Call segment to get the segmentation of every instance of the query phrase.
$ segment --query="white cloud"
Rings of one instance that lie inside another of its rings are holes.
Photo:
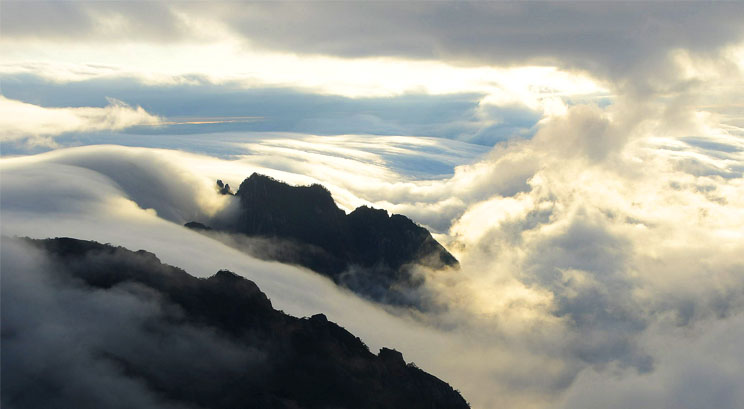
[[[317,42],[337,26],[315,27],[316,19],[299,18],[312,37],[273,33],[262,47],[319,43],[315,51],[338,56],[294,54],[246,46],[227,29],[212,43],[145,44],[121,41],[104,50],[91,43],[52,52],[39,66],[52,41],[3,42],[4,73],[26,70],[60,81],[131,76],[155,83],[198,81],[191,73],[213,82],[233,82],[242,86],[292,86],[345,96],[470,92],[485,94],[478,112],[488,118],[490,105],[521,104],[546,114],[533,139],[508,142],[439,180],[400,174],[386,158],[401,154],[406,158],[436,157],[455,165],[468,149],[437,142],[434,154],[428,146],[409,147],[394,138],[337,137],[277,138],[241,145],[250,153],[230,161],[160,150],[91,147],[2,161],[2,232],[38,236],[71,235],[155,251],[163,260],[204,276],[226,266],[253,278],[281,309],[300,315],[323,311],[373,346],[395,346],[423,367],[455,384],[476,407],[602,407],[630,399],[640,406],[677,407],[681,399],[692,407],[734,407],[740,398],[741,358],[738,348],[744,313],[744,124],[740,110],[742,75],[742,48],[725,48],[741,40],[741,18],[726,5],[701,9],[688,3],[676,15],[660,5],[596,6],[577,11],[568,4],[566,21],[547,20],[555,40],[539,34],[514,15],[540,16],[554,6],[484,5],[487,11],[503,11],[507,25],[494,24],[486,12],[487,27],[517,29],[514,35],[473,41],[470,26],[463,34],[470,48],[459,49],[458,27],[408,29],[401,21],[420,23],[377,8],[377,14],[391,17],[388,36],[366,41],[364,58],[348,53],[360,46],[356,38]],[[346,209],[366,202],[404,213],[438,230],[438,235],[461,260],[459,272],[426,272],[430,289],[449,309],[415,318],[395,317],[336,288],[322,278],[291,267],[259,262],[177,225],[224,205],[214,194],[213,179],[221,178],[234,185],[253,171],[260,171],[293,183],[325,183]],[[503,56],[507,62],[548,62],[560,67],[595,69],[591,74],[608,82],[599,85],[582,75],[545,67],[492,68],[483,64]],[[52,111],[51,124],[112,123],[97,107],[99,116]],[[436,47],[422,51],[406,49],[421,38],[400,36],[423,31]],[[602,87],[613,88],[613,106],[584,103],[589,98],[608,94]],[[454,58],[445,62],[415,59],[434,49]],[[466,16],[479,17],[478,7],[462,6]],[[48,109],[23,105],[30,113]],[[121,56],[139,54],[134,64]],[[121,107],[129,116],[140,111]],[[77,64],[89,60],[102,66]]]
[[[105,130],[119,130],[138,125],[158,125],[161,121],[159,117],[150,114],[140,107],[133,108],[120,101],[109,99],[109,105],[102,107],[76,107],[54,108],[44,107],[6,98],[0,95],[0,141],[23,141],[30,145],[54,146],[54,136],[69,132],[87,132]]]
[[[696,408],[714,407],[719,408],[736,408],[744,398],[740,385],[744,364],[743,356],[735,350],[744,335],[744,315],[739,315],[730,319],[704,323],[692,328],[655,327],[643,340],[659,359],[658,370],[648,374],[639,374],[621,370],[600,372],[590,369],[585,370],[555,407],[577,409],[602,407],[610,409],[636,407],[677,408],[677,407]]]
[[[70,235],[152,250],[168,262],[204,276],[224,266],[249,275],[285,310],[299,315],[323,311],[372,345],[390,345],[403,350],[407,358],[456,385],[476,407],[548,407],[568,389],[571,403],[591,398],[582,374],[594,371],[604,377],[617,370],[622,380],[644,375],[653,380],[673,370],[663,352],[648,343],[675,339],[675,331],[658,331],[659,326],[687,328],[738,319],[744,312],[742,269],[744,249],[744,178],[731,172],[743,163],[736,139],[707,115],[700,118],[705,126],[667,131],[659,138],[659,131],[668,130],[650,103],[649,116],[633,123],[636,110],[625,111],[622,104],[606,108],[572,106],[564,116],[544,122],[536,138],[502,145],[473,164],[458,166],[451,178],[430,181],[403,176],[390,169],[383,158],[392,152],[415,156],[416,148],[404,149],[407,139],[365,141],[360,137],[275,138],[250,144],[250,154],[229,161],[171,151],[116,147],[79,148],[3,161],[3,231],[12,234],[28,234],[38,237]],[[255,170],[295,183],[323,182],[349,208],[368,201],[444,227],[441,237],[462,261],[460,272],[429,272],[428,287],[449,307],[447,311],[418,317],[419,323],[391,316],[334,288],[323,279],[285,266],[261,263],[177,226],[193,215],[213,211],[224,203],[215,202],[214,179],[221,178],[235,184]],[[683,164],[691,153],[697,160],[730,170],[727,175],[703,174]],[[679,343],[679,354],[693,353],[698,345],[695,334],[689,344]],[[686,139],[691,129],[703,132],[693,141]],[[268,159],[280,154],[289,161],[277,164]],[[447,151],[446,144],[433,151],[435,157]],[[739,381],[730,370],[725,382]],[[622,388],[609,380],[602,388]]]
[[[229,37],[218,42],[187,44],[148,44],[138,43],[112,44],[106,47],[88,44],[69,44],[62,53],[55,43],[37,43],[29,44],[0,41],[0,49],[6,57],[0,72],[7,74],[24,73],[38,75],[50,81],[63,82],[111,78],[132,77],[151,85],[187,84],[200,81],[216,84],[229,84],[243,88],[286,87],[317,93],[353,97],[386,97],[417,93],[436,95],[470,93],[487,95],[483,105],[500,106],[520,105],[539,112],[556,112],[556,101],[565,98],[596,98],[610,95],[607,90],[587,76],[547,66],[505,67],[485,66],[465,67],[432,60],[413,60],[400,57],[377,57],[350,59],[328,56],[301,55],[248,47]],[[128,55],[138,55],[135,64]]]
[[[276,308],[301,316],[322,312],[360,337],[374,349],[386,345],[404,351],[406,359],[446,379],[462,390],[472,388],[469,384],[472,376],[488,384],[490,365],[473,367],[485,354],[496,360],[493,365],[512,366],[519,357],[500,350],[497,345],[478,343],[469,347],[468,335],[434,329],[403,315],[391,314],[337,287],[321,276],[289,266],[259,261],[181,226],[159,218],[156,212],[140,207],[143,200],[148,199],[126,182],[128,177],[145,186],[163,177],[169,181],[170,189],[150,198],[153,209],[164,208],[173,200],[173,191],[194,191],[190,185],[198,175],[183,177],[180,172],[200,172],[216,162],[208,160],[201,162],[202,169],[197,168],[198,158],[180,153],[116,147],[91,147],[59,151],[33,157],[4,159],[2,163],[2,233],[6,235],[28,235],[33,237],[70,236],[118,244],[133,249],[145,248],[156,253],[164,262],[181,267],[198,276],[207,276],[222,268],[228,268],[253,280],[268,294]],[[171,162],[171,167],[151,163],[154,155]],[[111,172],[124,164],[131,166],[128,172]],[[540,362],[525,356],[532,368]]]

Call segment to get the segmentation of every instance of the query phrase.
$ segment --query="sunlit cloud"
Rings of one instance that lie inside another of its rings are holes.
[[[34,14],[14,3],[19,21],[55,21],[37,28],[11,21],[0,43],[0,74],[19,82],[97,87],[137,85],[142,90],[172,90],[160,107],[178,104],[180,92],[212,86],[224,105],[191,115],[167,114],[113,102],[102,108],[29,103],[34,93],[53,92],[39,85],[22,101],[1,97],[2,140],[51,145],[59,134],[117,130],[132,126],[206,126],[205,133],[186,135],[88,135],[89,141],[160,147],[87,146],[1,160],[2,233],[41,237],[68,235],[153,251],[165,261],[204,277],[226,267],[254,279],[278,307],[297,315],[323,312],[374,347],[388,344],[457,387],[476,409],[712,406],[734,409],[740,400],[744,363],[737,347],[744,329],[744,128],[744,54],[741,6],[733,3],[709,5],[646,3],[532,3],[392,4],[303,3],[141,4],[64,3],[56,13]],[[216,178],[236,186],[254,171],[294,184],[323,183],[344,211],[365,204],[404,214],[426,227],[460,260],[460,271],[425,271],[425,288],[446,308],[425,314],[370,305],[304,269],[256,260],[181,225],[224,209],[232,199],[215,194]],[[291,89],[282,102],[310,95],[337,99],[312,99],[291,107],[299,111],[324,102],[335,115],[298,115],[278,109],[256,114],[225,95],[259,88]],[[408,112],[428,98],[466,95],[468,103],[416,115]],[[219,132],[208,126],[269,121],[274,132]],[[413,116],[414,127],[375,111],[409,96],[421,97],[389,108]],[[339,108],[373,96],[377,101],[346,111]],[[499,124],[508,124],[507,135],[495,135]],[[467,143],[487,133],[482,145]],[[222,114],[228,103],[239,107]]]
[[[214,191],[214,179],[221,178],[235,185],[254,170],[297,184],[324,182],[346,210],[367,202],[394,211],[404,210],[417,221],[440,226],[438,236],[462,261],[459,273],[427,272],[427,288],[449,307],[447,311],[420,318],[415,330],[383,335],[423,367],[440,369],[478,408],[504,406],[545,407],[563,395],[572,402],[586,395],[583,373],[596,370],[605,379],[608,368],[615,368],[629,381],[638,373],[668,373],[670,364],[654,345],[671,336],[666,328],[712,325],[743,313],[744,301],[736,295],[744,286],[741,277],[744,223],[742,174],[731,173],[744,162],[735,139],[707,116],[700,116],[691,127],[657,136],[664,122],[653,115],[636,124],[623,120],[625,107],[606,107],[571,107],[566,114],[543,123],[535,138],[506,144],[469,164],[456,166],[453,175],[436,179],[405,178],[387,165],[386,154],[427,155],[426,143],[433,158],[445,153],[447,146],[433,140],[386,137],[365,141],[363,136],[284,138],[270,138],[243,145],[244,151],[229,161],[172,151],[114,147],[89,147],[3,161],[3,173],[15,181],[3,188],[4,230],[41,236],[67,234],[153,249],[167,261],[207,273],[217,265],[247,272],[242,257],[197,240],[218,258],[184,259],[182,248],[195,243],[176,243],[178,224],[224,205]],[[32,193],[50,172],[70,178],[70,183],[47,182],[61,190],[53,196],[82,198],[74,201],[51,202],[68,216],[54,223],[41,216],[51,209],[34,209],[25,203],[39,202]],[[305,314],[314,308],[332,312],[336,308],[306,297],[287,310]],[[723,175],[702,173],[687,163],[688,158],[729,170]],[[125,218],[128,230],[100,229],[100,217]],[[368,340],[376,338],[344,315],[330,315]],[[285,305],[271,280],[259,276],[259,285]],[[605,143],[602,135],[630,135],[618,143]],[[304,291],[290,278],[281,291]],[[422,336],[428,337],[430,348],[414,353]],[[387,329],[410,324],[384,321]],[[80,191],[72,196],[64,191],[74,186]],[[686,139],[693,130],[701,136],[694,140]],[[573,155],[561,147],[568,139]],[[176,223],[163,225],[162,217]]]
[[[563,71],[548,66],[508,67],[460,67],[437,61],[423,61],[389,57],[350,59],[326,56],[308,56],[248,48],[234,40],[226,40],[218,43],[200,44],[113,44],[105,48],[83,44],[70,44],[63,53],[52,43],[27,43],[0,42],[5,58],[0,70],[4,74],[35,74],[56,82],[80,81],[101,78],[134,77],[148,84],[197,84],[201,81],[217,84],[229,83],[246,88],[265,87],[283,87],[348,97],[388,97],[414,93],[434,95],[472,93],[488,95],[482,103],[486,105],[505,106],[520,105],[536,111],[554,113],[562,98],[598,99],[609,96],[609,91],[585,75]],[[124,56],[137,54],[136,64]]]
[[[160,118],[150,114],[140,107],[133,108],[117,100],[109,100],[109,105],[105,107],[48,108],[9,99],[0,95],[0,138],[1,142],[22,141],[31,145],[41,145],[54,146],[54,136],[69,132],[87,132],[105,130],[119,130],[134,126],[142,125],[153,126],[162,123]]]

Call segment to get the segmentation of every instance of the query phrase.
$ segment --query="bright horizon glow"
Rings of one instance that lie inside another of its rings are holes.
[[[201,44],[179,44],[115,43],[104,48],[88,44],[69,44],[63,47],[53,43],[37,41],[16,43],[5,41],[0,42],[0,52],[5,56],[0,68],[0,74],[34,74],[53,82],[63,83],[105,78],[135,78],[147,85],[199,84],[201,78],[212,84],[231,84],[244,88],[269,87],[284,87],[304,90],[315,93],[357,98],[388,97],[412,94],[442,95],[465,93],[484,94],[483,104],[500,106],[523,105],[531,109],[548,113],[562,112],[562,98],[596,99],[609,97],[609,91],[594,80],[583,74],[562,71],[555,67],[543,66],[497,67],[489,66],[467,67],[454,66],[440,61],[414,60],[388,57],[351,59],[327,56],[302,55],[247,48],[242,43],[233,40]],[[135,65],[131,56],[137,56]]]

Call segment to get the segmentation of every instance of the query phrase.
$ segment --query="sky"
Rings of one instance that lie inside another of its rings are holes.
[[[475,408],[737,408],[744,399],[744,356],[738,348],[744,338],[744,5],[734,2],[218,2],[2,1],[0,9],[0,217],[3,235],[43,238],[66,235],[151,251],[167,262],[202,277],[226,267],[255,281],[278,308],[301,317],[322,312],[375,348],[388,345],[402,351],[405,358],[455,386]],[[461,261],[459,271],[425,271],[426,290],[448,308],[425,314],[368,303],[301,269],[256,260],[181,227],[185,222],[213,214],[230,204],[213,193],[216,178],[236,186],[254,171],[294,184],[323,183],[344,211],[366,204],[406,215],[426,228]]]

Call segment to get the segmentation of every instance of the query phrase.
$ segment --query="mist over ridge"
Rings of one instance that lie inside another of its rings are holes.
[[[320,313],[358,338],[374,352],[391,347],[424,371],[447,381],[476,409],[712,408],[740,409],[744,395],[744,217],[744,3],[586,2],[222,2],[9,1],[0,2],[0,216],[3,310],[21,312],[11,324],[27,333],[32,352],[2,354],[4,408],[6,387],[30,384],[6,363],[23,365],[64,382],[66,397],[90,396],[78,379],[112,391],[141,391],[104,406],[169,408],[176,406],[130,372],[142,363],[150,380],[168,378],[181,387],[191,382],[189,368],[203,369],[209,379],[250,377],[246,368],[266,357],[198,325],[179,326],[188,315],[164,301],[164,294],[131,282],[92,290],[81,284],[38,285],[38,276],[56,272],[55,266],[12,237],[71,237],[146,251],[203,283],[223,268],[254,282],[277,309],[297,318]],[[193,390],[204,407],[219,406],[218,381]],[[64,333],[81,339],[82,353],[71,360]],[[459,264],[457,270],[420,257],[421,249]],[[115,345],[125,361],[95,353],[104,345]],[[14,338],[3,315],[3,349]],[[130,357],[164,355],[150,366]],[[401,384],[374,390],[380,400]],[[200,305],[193,314],[210,313],[210,305]],[[182,361],[183,354],[205,358]]]
[[[399,352],[384,347],[374,356],[363,342],[319,313],[301,320],[273,309],[270,301],[254,283],[224,269],[205,279],[196,279],[184,271],[161,263],[154,254],[67,238],[40,240],[4,238],[5,245],[14,250],[3,252],[3,347],[3,377],[10,380],[3,387],[3,407],[35,408],[71,405],[78,407],[112,407],[130,404],[148,407],[233,407],[247,404],[253,407],[277,408],[345,406],[350,407],[469,407],[462,397],[442,381],[405,362]],[[75,377],[66,377],[63,369],[38,371],[38,356],[29,357],[35,364],[24,362],[23,356],[36,349],[46,352],[46,368],[74,367]],[[62,322],[65,327],[56,329],[60,341],[53,354],[42,334]],[[30,298],[39,308],[30,310],[21,307]],[[42,312],[51,305],[57,309],[52,315]],[[33,386],[40,382],[48,387],[43,391]],[[24,255],[17,251],[26,246]]]
[[[337,207],[330,192],[321,185],[293,186],[264,175],[253,173],[240,184],[237,192],[233,193],[229,185],[217,179],[216,186],[220,195],[234,197],[238,203],[228,205],[223,212],[218,212],[204,224],[199,222],[188,222],[185,226],[223,241],[256,257],[304,266],[331,278],[334,282],[371,299],[385,303],[428,309],[426,295],[419,290],[426,277],[414,274],[415,264],[438,270],[446,268],[454,270],[458,268],[458,261],[422,227],[417,225],[404,215],[388,214],[386,210],[362,206],[347,214]]]
[[[394,346],[432,372],[455,374],[449,379],[470,400],[479,396],[472,384],[474,373],[486,374],[502,366],[526,365],[523,374],[510,372],[509,379],[535,382],[533,371],[558,358],[564,363],[541,378],[549,396],[570,387],[587,363],[601,372],[604,365],[620,365],[623,370],[655,375],[663,352],[655,346],[668,336],[668,325],[694,329],[738,313],[741,305],[737,298],[697,280],[695,292],[658,281],[659,276],[636,277],[632,281],[620,271],[629,259],[644,262],[634,244],[639,217],[620,219],[617,214],[598,213],[589,206],[603,205],[590,184],[582,197],[584,209],[559,208],[577,199],[560,193],[560,179],[554,179],[550,190],[543,179],[529,181],[530,194],[521,193],[478,202],[452,227],[450,246],[461,261],[461,270],[455,277],[426,272],[426,290],[449,308],[432,315],[412,314],[419,323],[415,327],[403,316],[399,319],[382,312],[380,326],[397,329],[380,335],[354,323],[362,309],[376,315],[369,307],[343,307],[352,299],[328,297],[334,291],[289,271],[278,276],[279,265],[266,264],[256,281],[276,301],[300,315],[322,311],[369,343]],[[257,169],[238,161],[228,163],[201,156],[168,151],[108,146],[79,148],[27,158],[3,160],[3,176],[12,175],[2,186],[3,230],[7,234],[27,233],[40,238],[65,235],[152,249],[171,263],[207,275],[223,267],[236,271],[258,271],[243,264],[242,256],[199,238],[179,232],[188,215],[210,215],[227,205],[215,191],[214,179],[227,174],[243,175]],[[716,282],[737,288],[735,247],[718,246],[719,262],[729,275],[717,275]],[[493,211],[495,205],[506,211],[496,230],[462,229],[484,212]],[[576,290],[550,279],[554,265],[574,276]],[[525,145],[502,153],[491,166],[515,163]],[[587,301],[606,303],[608,314],[588,315],[580,306]],[[500,252],[501,257],[491,258],[496,244],[532,249],[529,254]],[[507,266],[518,261],[515,257],[526,257],[520,270],[529,276],[508,275]],[[435,193],[441,188],[426,181],[417,191]],[[695,280],[695,263],[687,257],[685,273]],[[652,311],[650,315],[628,303],[628,296]],[[605,282],[586,282],[591,271],[597,271]],[[78,198],[48,202],[40,198],[50,195]],[[607,336],[607,344],[577,340]],[[605,284],[616,289],[611,296],[598,291]],[[495,358],[486,365],[475,365],[483,355]],[[157,186],[165,180],[167,188],[133,189],[138,186]],[[110,172],[126,163],[132,171]],[[725,211],[728,204],[712,201],[719,211]],[[468,250],[471,240],[482,240],[483,244]],[[482,172],[478,165],[457,171]],[[547,347],[562,338],[566,339],[564,346]],[[500,398],[519,396],[513,388]],[[159,214],[169,215],[174,220],[165,222]],[[664,298],[653,298],[652,287]],[[456,351],[456,362],[446,358]],[[129,183],[128,177],[147,183]],[[320,287],[326,301],[317,297]],[[512,342],[524,343],[516,350]],[[695,190],[707,196],[711,191]],[[686,187],[676,191],[686,195]],[[419,349],[424,342],[431,346]]]

